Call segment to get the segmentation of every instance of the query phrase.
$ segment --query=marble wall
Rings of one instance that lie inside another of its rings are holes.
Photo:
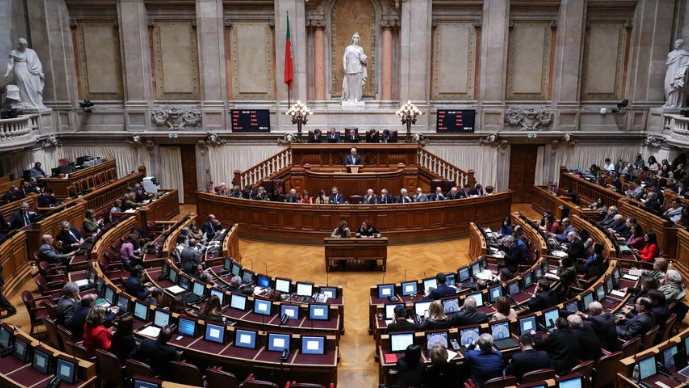
[[[155,68],[154,68],[157,99],[162,100],[198,100],[200,96],[199,89],[199,71],[196,29],[192,21],[180,20],[157,20],[153,22],[152,37]]]
[[[439,22],[434,30],[433,43],[433,63],[431,77],[433,100],[476,100],[475,87],[477,64],[476,58],[478,33],[476,23],[468,22]]]
[[[76,29],[78,68],[81,98],[88,98],[92,100],[111,100],[122,101],[124,97],[123,93],[121,59],[118,25],[113,19],[109,21],[92,21],[79,23]]]
[[[275,45],[273,31],[268,21],[248,21],[233,23],[230,30],[230,57],[232,80],[232,100],[275,100],[275,92],[274,49]]]

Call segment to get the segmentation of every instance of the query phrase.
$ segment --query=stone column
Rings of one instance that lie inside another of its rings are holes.
[[[143,2],[139,0],[118,0],[118,13],[120,30],[122,41],[123,80],[125,92],[125,126],[128,131],[142,131],[148,129],[149,123],[147,112],[153,101],[152,86],[152,80],[146,8]]]
[[[509,22],[510,0],[485,0],[483,6],[482,36],[481,40],[480,57],[479,105],[482,106],[480,122],[484,130],[500,130],[504,127],[503,122],[507,59]]]
[[[225,130],[225,102],[228,96],[225,54],[223,7],[222,0],[196,0],[196,7],[198,46],[200,72],[201,106],[204,128],[211,130]]]
[[[394,21],[385,20],[382,21],[383,33],[382,72],[382,81],[381,100],[386,101],[392,100],[393,74],[393,62],[392,29]]]
[[[275,11],[276,69],[276,76],[278,112],[274,130],[278,132],[296,132],[296,128],[288,117],[284,114],[287,110],[288,88],[284,81],[286,34],[286,18],[289,13],[291,38],[293,77],[291,93],[292,104],[298,100],[306,102],[308,97],[307,88],[307,36],[305,12],[305,2],[301,0],[275,0]]]
[[[400,38],[401,42],[400,65],[400,101],[422,102],[427,103],[429,96],[431,49],[431,35],[432,27],[431,22],[432,0],[414,0],[401,3],[401,17]],[[421,119],[428,117],[425,113]]]
[[[75,108],[78,99],[75,58],[69,19],[69,13],[64,0],[27,0],[27,4],[31,41],[30,48],[36,51],[42,63],[45,79],[45,86],[43,92],[43,101],[45,106],[57,110],[71,110]],[[75,116],[70,119],[69,115],[58,115],[61,121],[59,126],[66,129],[70,128],[70,121],[74,122]]]
[[[318,101],[322,101],[326,99],[326,72],[325,65],[326,61],[325,56],[325,20],[315,19],[310,21],[311,26],[314,28],[314,100]]]

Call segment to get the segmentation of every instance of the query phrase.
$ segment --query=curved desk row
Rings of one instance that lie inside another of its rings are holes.
[[[203,219],[213,213],[223,224],[238,223],[242,225],[240,236],[253,239],[296,244],[320,244],[338,225],[341,220],[347,220],[351,229],[356,229],[365,220],[369,220],[393,244],[413,243],[454,239],[469,234],[469,223],[474,222],[489,225],[497,224],[510,213],[511,191],[491,195],[457,200],[406,204],[376,205],[315,205],[257,201],[217,196],[201,192],[197,192],[198,214]]]

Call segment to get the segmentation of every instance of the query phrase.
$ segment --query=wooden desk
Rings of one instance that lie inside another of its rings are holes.
[[[115,199],[123,197],[125,192],[128,187],[132,187],[134,183],[141,182],[145,176],[146,170],[142,165],[135,174],[129,174],[119,180],[113,181],[109,184],[80,197],[79,200],[85,201],[86,203],[85,209],[92,209],[98,213],[105,210],[109,211]]]
[[[230,257],[240,264],[242,261],[242,256],[239,250],[239,225],[235,224],[227,233],[223,240],[222,247],[222,257]]]
[[[29,256],[27,250],[27,232],[22,230],[18,232],[13,236],[3,242],[0,246],[0,261],[2,264],[2,277],[5,283],[2,289],[4,296],[9,296],[20,290],[18,287],[22,287],[24,283],[30,276]]]
[[[329,272],[331,264],[336,264],[340,261],[373,261],[377,264],[379,260],[382,261],[382,271],[386,271],[388,239],[386,237],[378,238],[333,238],[329,237],[324,239],[325,256],[325,263],[326,271]]]
[[[469,230],[470,241],[469,256],[472,261],[475,261],[487,254],[487,244],[486,240],[481,232],[478,228],[476,224],[472,222],[470,225],[470,232]]]
[[[57,199],[63,199],[69,197],[68,191],[70,186],[73,186],[76,182],[85,181],[88,187],[95,189],[99,188],[109,181],[117,178],[116,160],[112,159],[97,165],[90,167],[68,174],[68,178],[43,178],[47,186],[53,189]],[[99,177],[100,186],[95,183],[97,174]]]
[[[179,205],[178,190],[161,190],[159,191],[166,193],[158,198],[153,197],[153,201],[138,209],[141,215],[142,226],[147,227],[148,223],[151,222],[164,220],[168,220],[179,214]]]

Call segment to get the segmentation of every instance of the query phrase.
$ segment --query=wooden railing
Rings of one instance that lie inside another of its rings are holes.
[[[481,232],[478,227],[475,223],[471,222],[469,231],[470,239],[469,256],[472,261],[478,260],[481,257],[485,256],[487,253],[487,243]]]
[[[574,175],[567,173],[566,167],[561,167],[559,183],[560,187],[560,191],[570,188],[581,197],[584,197],[586,203],[591,202],[595,202],[598,198],[602,198],[606,206],[618,206],[618,201],[625,198],[625,196],[619,193],[614,192],[607,188],[579,178]]]
[[[53,189],[57,199],[62,199],[70,197],[70,188],[77,194],[90,190],[94,190],[103,187],[110,181],[117,179],[117,173],[116,160],[112,159],[97,165],[80,170],[69,174],[68,178],[45,178],[44,180],[47,186]]]
[[[134,183],[141,182],[145,176],[145,167],[141,166],[138,173],[134,174],[130,174],[120,179],[98,189],[81,197],[77,200],[85,201],[86,205],[85,209],[93,209],[98,213],[110,207],[114,200],[123,196],[128,187],[132,187]]]
[[[239,263],[241,263],[242,256],[239,250],[239,224],[234,224],[231,229],[226,235],[224,239],[222,247],[223,247],[222,251],[223,257],[230,257]]]
[[[267,159],[243,172],[236,170],[234,172],[233,185],[238,186],[242,189],[248,184],[256,186],[260,183],[262,179],[266,179],[281,172],[291,166],[292,162],[292,152],[290,148],[288,148]]]
[[[419,147],[417,153],[417,165],[421,168],[425,169],[445,179],[454,180],[459,188],[465,184],[469,184],[473,188],[475,183],[474,170],[465,171],[453,165],[439,157]]]
[[[141,226],[140,221],[137,217],[129,217],[114,227],[105,232],[102,237],[97,240],[91,251],[91,260],[96,261],[104,255],[102,254],[109,252],[111,245],[119,241],[122,236],[130,231],[134,226]]]

